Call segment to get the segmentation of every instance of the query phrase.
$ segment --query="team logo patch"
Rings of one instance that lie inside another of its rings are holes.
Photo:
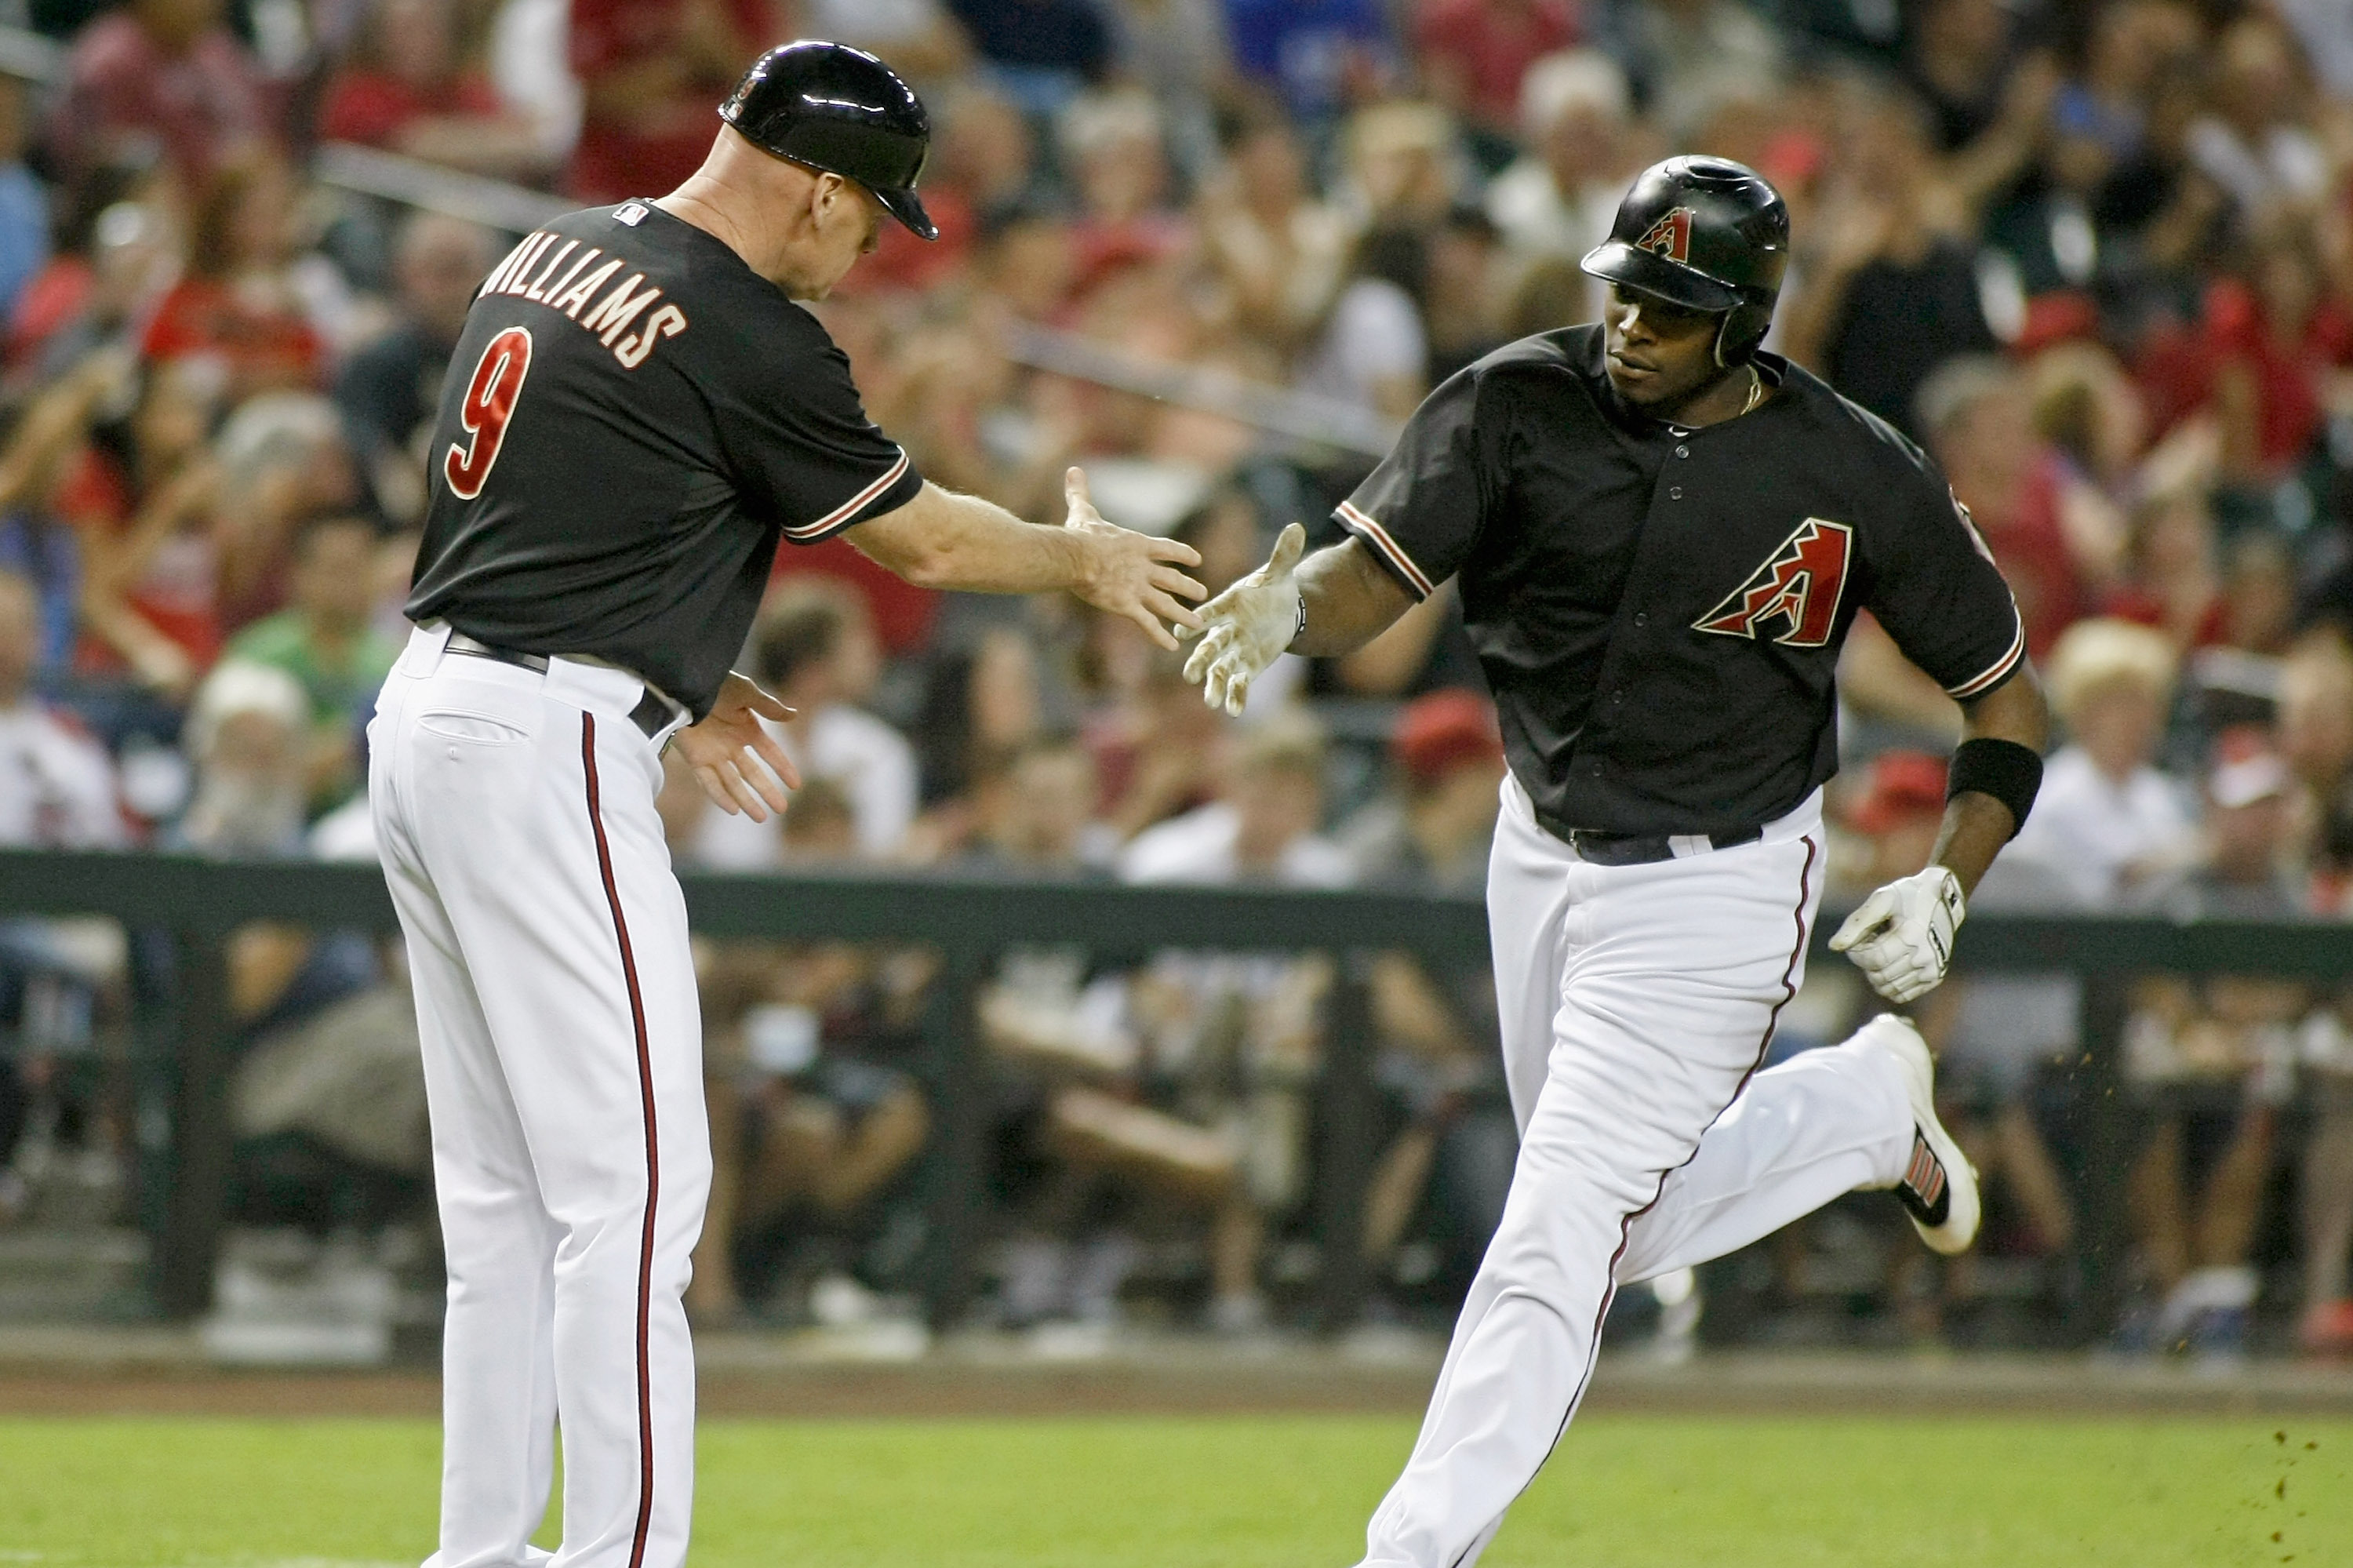
[[[1851,557],[1852,530],[1847,524],[1809,517],[1745,583],[1694,625],[1697,630],[1757,640],[1778,623],[1780,629],[1769,640],[1790,647],[1813,648],[1828,645],[1836,621]]]
[[[1694,211],[1688,207],[1675,207],[1661,217],[1633,244],[1636,249],[1651,252],[1676,263],[1688,263],[1690,238]]]
[[[648,214],[648,208],[641,204],[631,202],[618,208],[614,215],[615,220],[626,226],[634,227],[639,224]]]

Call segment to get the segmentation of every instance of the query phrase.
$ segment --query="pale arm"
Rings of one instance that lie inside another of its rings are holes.
[[[1198,564],[1199,556],[1189,546],[1119,528],[1104,521],[1089,500],[1083,472],[1073,467],[1065,476],[1069,517],[1060,528],[1033,524],[981,498],[949,492],[928,482],[907,504],[853,527],[845,536],[866,556],[915,586],[944,590],[1020,593],[1068,590],[1095,607],[1134,621],[1166,649],[1176,647],[1166,622],[1196,629],[1201,618],[1179,598],[1198,599],[1206,589],[1178,568]]]

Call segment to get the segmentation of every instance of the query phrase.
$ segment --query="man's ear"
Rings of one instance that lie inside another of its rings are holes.
[[[841,175],[828,172],[819,172],[813,183],[812,201],[810,210],[813,220],[821,228],[834,219],[844,198],[845,181]]]

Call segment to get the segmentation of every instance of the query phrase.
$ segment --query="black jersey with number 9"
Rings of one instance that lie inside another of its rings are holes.
[[[569,214],[523,239],[479,291],[446,378],[427,461],[431,500],[407,614],[418,622],[439,619],[488,643],[539,654],[589,654],[631,669],[702,716],[747,636],[781,538],[808,545],[906,503],[922,484],[904,452],[866,418],[845,356],[816,318],[752,270],[724,242],[644,201]]]

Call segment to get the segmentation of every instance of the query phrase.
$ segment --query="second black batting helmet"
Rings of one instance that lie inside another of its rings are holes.
[[[1765,337],[1788,262],[1789,228],[1787,208],[1778,193],[1757,172],[1727,159],[1680,155],[1654,164],[1639,175],[1618,209],[1609,239],[1583,257],[1583,270],[1687,308],[1722,316],[1715,351],[1718,364],[1728,366],[1746,361]]]
[[[770,154],[855,181],[871,191],[901,223],[927,241],[938,234],[914,188],[926,157],[930,132],[928,115],[917,95],[875,56],[839,43],[802,40],[771,49],[752,65],[718,112],[728,124]]]

